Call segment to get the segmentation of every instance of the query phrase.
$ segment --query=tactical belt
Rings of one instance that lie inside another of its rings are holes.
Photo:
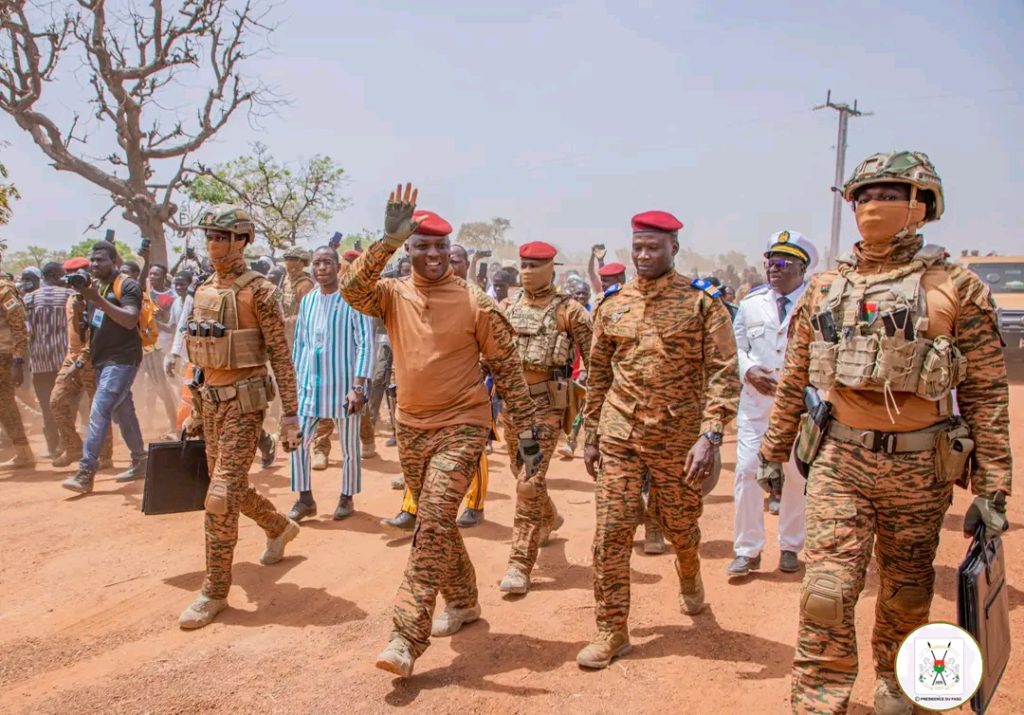
[[[549,383],[553,381],[549,380],[546,380],[541,382],[530,385],[528,385],[529,394],[532,396],[545,395],[549,395],[550,393]]]
[[[935,448],[936,434],[950,427],[947,420],[917,431],[900,433],[890,433],[872,430],[862,430],[842,424],[833,419],[828,427],[828,435],[839,441],[860,446],[872,452],[883,452],[887,454],[930,451]]]
[[[214,386],[204,385],[199,388],[201,395],[215,404],[231,401],[238,397],[238,387],[251,382],[258,382],[262,383],[269,393],[273,390],[272,381],[269,376],[248,378],[233,385],[223,386]]]

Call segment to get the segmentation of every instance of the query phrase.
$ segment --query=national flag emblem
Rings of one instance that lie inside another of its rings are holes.
[[[863,319],[867,324],[872,324],[877,317],[879,312],[879,308],[877,302],[862,302],[862,313]]]

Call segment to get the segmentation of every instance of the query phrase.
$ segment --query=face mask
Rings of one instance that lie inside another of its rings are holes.
[[[525,267],[521,269],[521,285],[526,292],[533,295],[542,294],[547,290],[552,288],[552,283],[554,275],[554,262],[549,262],[537,267]]]
[[[911,210],[909,201],[886,202],[871,201],[856,207],[856,219],[864,244],[870,247],[888,243],[906,228],[909,233],[914,233],[923,223],[926,210],[925,204],[920,202]]]
[[[244,241],[207,241],[206,247],[208,256],[216,271],[220,273],[228,271],[240,264],[244,267]]]

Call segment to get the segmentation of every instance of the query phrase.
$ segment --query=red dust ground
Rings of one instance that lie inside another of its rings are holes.
[[[732,554],[731,472],[725,471],[701,518],[703,574],[711,609],[696,618],[679,615],[672,556],[633,555],[632,653],[603,672],[582,672],[573,658],[593,632],[590,547],[594,522],[593,488],[580,460],[555,463],[548,483],[567,522],[540,556],[533,590],[524,598],[504,600],[497,588],[508,554],[514,491],[504,455],[494,454],[486,525],[464,532],[478,575],[483,618],[451,639],[438,639],[416,665],[415,677],[403,682],[373,667],[374,658],[387,641],[392,599],[406,559],[409,541],[379,527],[378,521],[397,512],[401,494],[388,486],[399,470],[394,449],[383,449],[381,458],[366,461],[357,514],[343,523],[331,521],[338,480],[337,464],[316,475],[318,501],[324,514],[306,523],[283,562],[266,568],[257,563],[264,536],[252,522],[242,518],[229,610],[201,632],[180,632],[175,620],[201,585],[203,559],[202,513],[146,517],[139,512],[141,484],[119,486],[103,474],[93,495],[74,499],[58,485],[67,474],[47,470],[0,474],[0,711],[7,713],[296,713],[420,711],[442,713],[787,713],[800,575],[775,572],[774,518],[766,516],[770,532],[763,571],[744,583],[729,584],[723,571]],[[933,620],[955,620],[955,570],[967,546],[959,531],[969,496],[960,490],[945,522],[938,559]],[[871,713],[870,625],[879,582],[873,567],[857,613],[862,671],[855,688],[851,713]],[[1019,640],[991,713],[1024,713],[1024,662]],[[282,457],[271,471],[252,470],[252,481],[283,510],[291,505],[287,463]],[[1024,564],[1012,557],[1009,563],[1011,622],[1015,636],[1024,633]],[[1007,553],[1020,554],[1024,539],[1024,498],[1011,499]],[[1024,386],[1013,387],[1013,442],[1019,465],[1024,462]],[[735,445],[729,441],[724,456],[731,471]],[[127,464],[120,446],[118,466]]]

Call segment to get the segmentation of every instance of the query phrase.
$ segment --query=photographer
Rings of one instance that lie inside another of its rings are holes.
[[[101,447],[111,427],[111,421],[116,419],[132,457],[132,468],[117,477],[118,482],[142,477],[145,473],[146,451],[134,406],[131,389],[142,358],[142,341],[138,331],[139,315],[142,302],[142,291],[137,281],[118,272],[122,261],[114,245],[104,240],[94,244],[91,256],[91,280],[87,282],[80,276],[71,276],[69,283],[87,302],[87,318],[90,335],[89,348],[96,377],[96,393],[93,402],[83,456],[76,474],[61,484],[64,488],[84,494],[92,491]]]

